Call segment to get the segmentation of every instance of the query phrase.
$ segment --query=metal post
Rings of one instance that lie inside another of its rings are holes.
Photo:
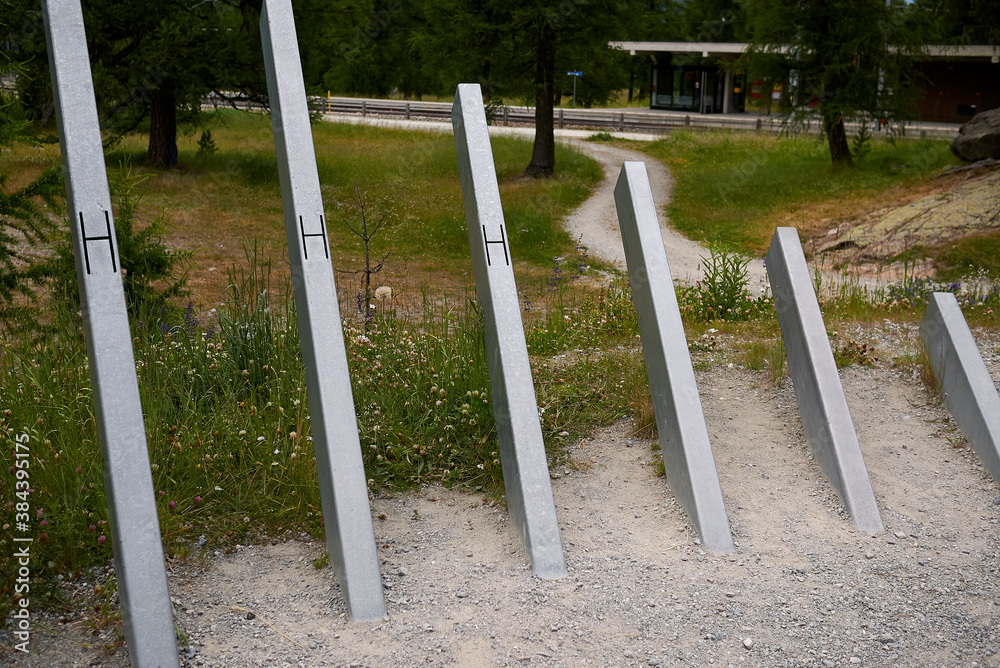
[[[405,106],[405,118],[406,120],[410,120],[411,113],[410,108],[410,103],[406,101]]]
[[[179,663],[154,491],[114,226],[80,0],[45,0],[43,7],[50,71],[63,163],[70,223],[80,295],[99,443],[103,454],[105,491],[125,640],[133,667],[177,667]]]
[[[841,383],[807,265],[795,228],[783,227],[775,231],[766,259],[766,267],[773,294],[791,377],[807,442],[820,467],[845,504],[858,528],[872,533],[883,531],[883,525]]]
[[[945,405],[994,479],[1000,482],[1000,397],[955,297],[953,293],[933,293],[920,327],[920,334]]]
[[[290,0],[264,0],[260,26],[295,299],[300,332],[328,551],[346,600],[351,619],[358,621],[377,620],[386,613],[344,340],[329,249],[324,212],[303,78]]]
[[[623,111],[621,114],[620,112],[619,125],[619,129],[620,131],[624,131],[625,127],[625,116]]]
[[[564,126],[564,109],[560,108],[559,111],[559,127],[561,130]]]
[[[479,84],[458,84],[452,117],[478,300],[483,312],[490,383],[509,513],[527,549],[536,575],[545,578],[564,577],[566,571],[525,339],[493,158]]]
[[[734,547],[693,369],[645,166],[643,162],[624,162],[615,190],[615,200],[632,291],[638,317],[643,350],[666,475],[671,488],[687,511],[707,550],[722,553],[731,552]]]
[[[366,100],[362,100],[361,107],[362,111],[362,115],[363,117],[367,115],[367,109]]]

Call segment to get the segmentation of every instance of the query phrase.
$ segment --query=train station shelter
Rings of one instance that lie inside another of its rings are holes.
[[[650,58],[652,65],[650,88],[652,109],[662,109],[701,114],[744,112],[751,97],[781,98],[781,91],[763,91],[734,72],[734,63],[748,49],[748,44],[732,42],[636,42],[623,41],[608,43],[613,48],[627,51],[633,56]],[[985,45],[927,45],[924,59],[914,65],[924,76],[924,93],[916,105],[917,120],[932,122],[963,123],[980,111],[1000,107],[1000,47]]]

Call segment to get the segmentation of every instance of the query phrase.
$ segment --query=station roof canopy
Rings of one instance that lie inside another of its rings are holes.
[[[628,51],[632,55],[647,55],[654,59],[658,53],[686,53],[699,54],[705,58],[717,58],[727,60],[733,60],[748,49],[749,44],[733,42],[667,42],[645,41],[609,41],[609,48]],[[1000,47],[988,45],[926,45],[923,52],[931,61],[980,61],[1000,63]]]

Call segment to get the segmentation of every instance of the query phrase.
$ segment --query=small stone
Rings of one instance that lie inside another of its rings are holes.
[[[906,538],[907,534],[904,532],[900,531],[896,531],[894,535],[898,538]]]
[[[315,641],[311,641],[309,644],[309,648],[314,650],[317,649],[318,646],[316,642]]]
[[[852,664],[861,664],[862,662],[861,658],[856,656],[853,656],[849,658],[849,663]]]
[[[736,595],[736,593],[731,591],[725,593],[725,596],[729,598],[734,598]]]
[[[1000,506],[1000,496],[998,496],[993,499],[993,504],[996,505]]]
[[[866,559],[872,559],[876,556],[875,555],[874,553],[869,551],[870,552],[866,552],[864,556],[865,556]]]
[[[626,658],[634,658],[634,652],[628,649],[624,650],[623,655]]]
[[[880,642],[887,644],[893,643],[895,640],[891,634],[885,633],[880,638]]]
[[[754,642],[752,638],[744,638],[742,642],[742,643],[745,648],[749,650],[753,648],[754,644]]]
[[[455,594],[457,598],[466,598],[468,597],[468,593],[464,591],[459,591]]]

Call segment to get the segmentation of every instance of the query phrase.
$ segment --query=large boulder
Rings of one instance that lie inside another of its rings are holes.
[[[967,162],[975,162],[989,158],[1000,159],[1000,107],[977,114],[960,128],[958,137],[956,137],[951,146],[952,153],[960,159]]]

